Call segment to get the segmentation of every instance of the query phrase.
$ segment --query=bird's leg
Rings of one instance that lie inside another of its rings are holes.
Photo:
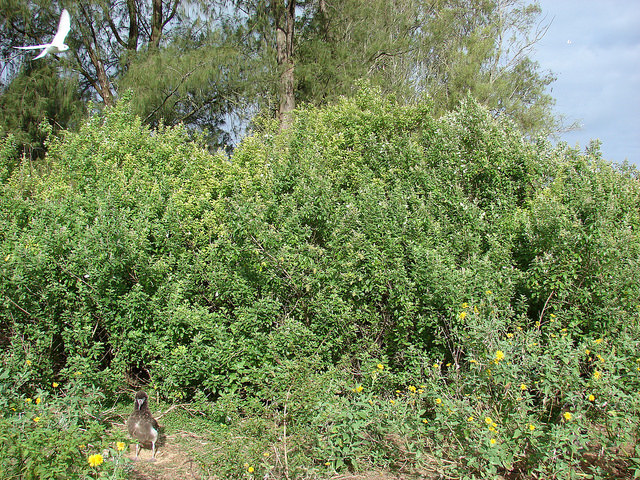
[[[135,459],[133,460],[137,461],[139,457],[138,457],[140,446],[138,442],[136,445],[136,450]]]
[[[155,440],[154,442],[153,440],[152,445],[152,457],[148,460],[151,462],[155,462],[156,460],[155,456],[156,450]]]

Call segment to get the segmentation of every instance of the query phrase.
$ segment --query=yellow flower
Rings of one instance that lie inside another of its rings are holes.
[[[499,349],[496,353],[495,358],[496,362],[498,362],[504,359],[505,353],[500,350]]]
[[[435,403],[439,405],[443,402],[442,401],[440,398],[436,398]]]
[[[56,388],[60,385],[56,382],[53,382],[52,384],[53,388]]]
[[[590,402],[594,402],[595,400],[595,396],[592,394],[591,393],[588,397],[588,399]]]
[[[585,349],[585,354],[588,355],[590,354],[590,350],[589,349]]]
[[[473,416],[469,416],[467,419],[468,422],[472,422],[474,421],[474,417]]]
[[[417,389],[415,386],[411,385],[409,385],[408,388],[409,391],[413,393],[415,393]]]
[[[485,423],[489,425],[492,425],[493,423],[492,419],[490,417],[486,417],[485,419]]]
[[[117,442],[116,445],[116,447],[118,451],[122,451],[125,450],[126,446],[127,445],[123,442]]]
[[[513,338],[514,334],[509,332],[509,333],[506,334],[507,338]]]
[[[490,441],[491,445],[495,445],[497,442],[497,440],[493,438]]]
[[[33,418],[33,421],[37,423],[38,422],[40,421],[40,417],[38,416],[37,416]]]
[[[565,421],[570,421],[572,418],[572,414],[569,412],[565,412],[563,415]]]
[[[33,363],[29,360],[26,360],[25,364],[28,366],[29,366]]]
[[[597,338],[599,339],[594,340],[594,343],[599,344],[603,342],[603,339],[601,338]]]
[[[497,431],[495,427],[492,424],[489,428],[489,431],[494,432],[496,432]]]
[[[247,468],[248,473],[252,473],[254,472],[254,468],[251,466]]]
[[[528,389],[526,388],[528,388],[526,384],[522,383],[520,386],[520,389],[523,391]]]
[[[266,451],[263,453],[263,455],[265,458],[270,456],[270,452]]]
[[[378,364],[377,364],[376,368],[381,371],[384,369],[384,365],[380,363]]]
[[[77,376],[83,375],[82,374],[82,372],[81,371],[77,371],[73,374]]]
[[[103,462],[103,458],[101,454],[93,454],[95,455],[90,455],[88,458],[89,465],[92,467],[96,467],[102,464]]]
[[[468,314],[464,311],[462,312],[460,312],[459,317],[460,320],[464,320],[467,315]]]
[[[423,419],[422,421],[425,425],[426,423],[427,425],[428,421],[427,419]]]
[[[596,380],[600,379],[602,375],[600,371],[599,370],[595,370],[593,374],[593,378]]]
[[[468,303],[466,302],[465,301],[462,305],[463,306],[461,307],[465,309],[469,307]]]
[[[355,388],[355,392],[360,393],[363,391],[363,386],[360,385]]]
[[[391,399],[390,402],[392,405],[395,404],[395,400]]]
[[[35,402],[38,406],[41,402],[41,398],[39,397],[37,397],[35,401]]]
[[[529,424],[529,427],[528,427],[530,431],[534,431],[536,429],[535,425],[531,424]]]

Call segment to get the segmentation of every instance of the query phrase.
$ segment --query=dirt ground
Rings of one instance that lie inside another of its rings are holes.
[[[140,451],[139,458],[134,464],[134,468],[131,474],[131,478],[137,480],[204,480],[197,464],[191,455],[180,446],[186,441],[198,443],[205,447],[207,443],[195,435],[185,432],[178,433],[164,436],[159,444],[155,461],[151,461],[151,450],[145,448]],[[132,445],[128,456],[132,461],[135,457],[135,446]]]
[[[204,476],[190,453],[186,451],[183,445],[188,444],[197,448],[206,448],[207,443],[203,438],[188,432],[179,432],[174,434],[166,435],[162,440],[157,452],[155,461],[151,461],[151,449],[142,449],[138,460],[134,462],[134,467],[130,478],[137,480],[206,480],[211,477]],[[348,474],[329,477],[326,480],[429,480],[434,477],[422,476],[411,476],[381,472],[367,472],[359,474]],[[135,456],[135,446],[132,445],[127,456],[133,461]]]

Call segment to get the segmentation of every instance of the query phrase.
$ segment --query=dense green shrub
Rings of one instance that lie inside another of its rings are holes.
[[[568,147],[528,141],[510,124],[494,117],[469,98],[454,112],[435,119],[427,103],[404,107],[365,88],[356,96],[324,109],[300,109],[291,128],[285,131],[266,121],[228,157],[206,151],[180,128],[149,129],[130,113],[126,100],[72,132],[50,141],[47,159],[36,172],[24,161],[12,171],[7,164],[0,220],[0,342],[13,380],[17,366],[32,363],[28,381],[18,384],[16,399],[79,372],[106,393],[128,383],[148,383],[168,399],[234,399],[235,414],[221,417],[223,423],[242,413],[268,412],[277,423],[249,446],[225,449],[214,463],[230,465],[227,475],[247,475],[247,468],[228,459],[258,455],[286,424],[299,445],[288,466],[255,457],[249,463],[276,474],[325,472],[375,463],[393,468],[429,450],[450,461],[456,471],[481,475],[483,461],[500,474],[531,471],[557,479],[584,466],[584,460],[597,446],[609,451],[617,441],[608,432],[623,432],[631,445],[638,429],[638,335],[640,187],[636,170],[604,162],[595,143],[584,154]]]
[[[51,381],[63,370],[81,365],[114,388],[126,374],[156,383],[168,397],[180,398],[200,390],[211,396],[227,392],[253,393],[263,390],[282,361],[314,357],[325,367],[363,350],[400,371],[415,365],[416,352],[448,353],[467,323],[449,320],[461,302],[478,300],[490,289],[499,312],[522,314],[522,323],[532,325],[550,313],[563,314],[582,335],[616,330],[634,309],[639,287],[632,274],[638,267],[639,190],[636,171],[616,168],[599,158],[596,145],[584,155],[567,148],[526,141],[513,126],[495,118],[469,98],[456,112],[434,119],[427,104],[401,106],[365,88],[355,97],[328,108],[300,110],[293,127],[284,133],[268,123],[244,141],[231,158],[211,154],[187,138],[182,128],[150,130],[129,112],[126,100],[100,117],[91,117],[79,131],[51,141],[44,169],[36,173],[23,163],[3,187],[1,289],[4,309],[0,321],[3,341],[16,356],[38,360],[42,380]]]
[[[199,294],[195,290],[199,251],[219,229],[217,198],[222,187],[216,183],[214,171],[226,169],[230,162],[219,156],[213,156],[189,141],[181,129],[161,129],[152,132],[128,112],[125,102],[102,118],[91,118],[78,133],[68,133],[50,144],[45,173],[39,174],[22,164],[3,191],[2,241],[2,293],[4,308],[1,321],[3,336],[17,356],[34,361],[42,370],[42,378],[51,381],[65,367],[75,368],[76,362],[97,378],[114,376],[116,389],[126,370],[137,374],[159,355],[193,337],[199,318],[170,313]],[[201,323],[210,323],[205,315]]]

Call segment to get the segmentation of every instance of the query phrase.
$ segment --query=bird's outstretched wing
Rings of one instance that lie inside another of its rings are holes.
[[[49,51],[50,47],[46,47],[48,48],[44,48],[40,54],[38,56],[34,57],[34,60],[41,58],[45,56],[49,53],[50,53]]]
[[[43,45],[23,46],[16,46],[12,48],[14,48],[24,50],[30,50],[41,49],[45,48],[49,46],[49,44],[45,44]]]
[[[52,41],[51,40],[51,45],[60,46],[64,44],[65,37],[66,37],[70,30],[70,15],[68,11],[64,9],[61,14],[58,29]]]

